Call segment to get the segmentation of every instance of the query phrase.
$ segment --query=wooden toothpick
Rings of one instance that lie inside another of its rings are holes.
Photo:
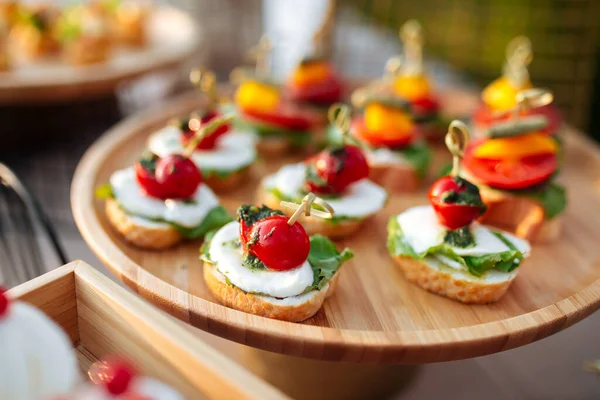
[[[400,29],[399,35],[404,47],[404,57],[405,61],[401,72],[406,75],[420,75],[423,71],[422,63],[423,43],[424,41],[422,32],[422,28],[419,22],[415,20],[410,20],[405,22]]]
[[[280,204],[283,207],[296,210],[289,219],[288,224],[292,226],[303,213],[306,217],[311,216],[329,219],[333,218],[334,212],[333,208],[324,200],[316,196],[311,192],[305,196],[300,204],[289,202],[281,201]],[[313,208],[313,204],[317,204],[325,209],[325,211],[323,211]]]
[[[448,131],[445,137],[445,143],[453,157],[453,167],[450,175],[455,177],[460,175],[460,171],[461,161],[464,154],[464,151],[468,143],[470,137],[467,126],[462,122],[458,120],[454,120],[450,123]]]
[[[517,93],[516,97],[517,105],[513,111],[513,119],[517,118],[524,112],[531,109],[541,107],[552,103],[554,99],[553,94],[550,90],[541,88],[534,88],[523,90]]]
[[[531,41],[526,36],[517,36],[508,43],[506,50],[506,60],[503,72],[504,76],[517,87],[521,87],[529,81],[528,65],[530,64],[533,59],[533,55]]]
[[[191,70],[189,78],[191,83],[198,89],[205,94],[208,100],[208,109],[214,109],[218,105],[219,101],[216,82],[217,84],[216,76],[213,71],[212,71],[198,67]]]
[[[363,148],[367,145],[358,140],[350,134],[351,126],[351,110],[349,106],[341,103],[335,103],[328,109],[328,121],[340,131],[342,138],[342,143],[353,145]]]
[[[234,117],[232,114],[224,116],[215,118],[204,124],[202,124],[200,116],[195,116],[189,120],[189,126],[190,130],[194,131],[194,136],[186,146],[182,154],[189,159],[198,145],[203,138],[210,135],[217,129],[223,125],[232,121]]]
[[[265,34],[260,39],[257,45],[251,48],[248,53],[249,57],[254,60],[256,64],[255,69],[255,73],[257,77],[262,78],[267,78],[270,72],[270,52],[272,48],[271,43],[269,39]]]

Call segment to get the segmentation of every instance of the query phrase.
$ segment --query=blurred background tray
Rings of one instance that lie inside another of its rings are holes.
[[[65,330],[75,346],[83,375],[87,375],[90,365],[107,355],[121,355],[131,361],[144,375],[158,379],[172,386],[188,399],[229,399],[233,398],[256,399],[287,399],[282,393],[263,382],[185,330],[174,321],[117,285],[88,265],[80,261],[75,261],[12,289],[7,293],[12,297],[28,303],[40,309]]]
[[[142,296],[180,319],[209,332],[254,347],[285,354],[323,360],[381,363],[423,363],[461,359],[497,352],[527,344],[562,330],[590,314],[600,306],[600,275],[598,239],[600,235],[599,217],[595,211],[600,207],[600,196],[594,183],[600,177],[600,152],[588,139],[570,129],[565,136],[567,160],[562,175],[570,196],[570,204],[565,215],[564,235],[557,243],[536,246],[507,295],[496,304],[484,306],[466,306],[429,293],[406,282],[386,252],[386,224],[389,216],[413,205],[426,203],[425,192],[393,196],[386,209],[363,227],[369,232],[340,242],[354,250],[357,256],[342,269],[338,290],[317,315],[301,324],[282,322],[247,314],[218,305],[207,291],[202,278],[202,267],[198,259],[199,242],[191,242],[163,252],[140,251],[126,244],[110,227],[104,215],[103,201],[94,199],[94,188],[108,181],[111,172],[135,162],[144,147],[148,134],[162,125],[170,118],[188,112],[201,104],[198,96],[188,95],[170,103],[159,112],[148,112],[129,119],[117,126],[92,146],[80,162],[74,178],[71,194],[73,212],[80,231],[91,248],[115,275]],[[258,164],[253,180],[239,190],[220,198],[232,213],[242,203],[253,202],[255,189],[261,177],[293,158]],[[443,93],[447,102],[456,104],[470,97],[455,91]],[[438,157],[447,157],[447,150],[440,150]]]
[[[200,28],[189,14],[169,6],[157,6],[152,13],[148,22],[149,43],[141,49],[118,48],[107,62],[86,66],[69,66],[59,59],[16,65],[14,70],[0,73],[0,104],[8,104],[53,103],[100,97],[110,94],[122,83],[151,72],[172,67],[180,63],[198,50],[201,39]]]

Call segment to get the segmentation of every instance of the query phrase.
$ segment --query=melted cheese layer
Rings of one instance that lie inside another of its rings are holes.
[[[281,271],[250,269],[242,265],[242,247],[235,247],[230,243],[239,238],[239,223],[234,221],[224,226],[216,233],[211,242],[209,250],[210,258],[215,264],[216,269],[222,274],[235,286],[246,292],[259,293],[278,298],[286,298],[300,295],[314,282],[314,273],[308,261],[293,270]]]
[[[170,222],[186,227],[194,227],[200,225],[206,216],[211,210],[219,205],[218,199],[207,185],[201,183],[192,198],[193,202],[170,199],[162,200],[145,195],[135,176],[135,170],[131,167],[114,172],[110,178],[110,182],[115,198],[127,213],[152,220],[158,219]]]
[[[387,199],[387,192],[381,187],[366,178],[350,185],[340,197],[329,199],[327,201],[335,211],[335,216],[339,217],[343,216],[346,217],[363,218],[375,213],[383,208]],[[305,182],[306,165],[302,163],[284,166],[274,174],[266,177],[263,182],[265,190],[276,189],[286,196],[295,199],[302,198]]]

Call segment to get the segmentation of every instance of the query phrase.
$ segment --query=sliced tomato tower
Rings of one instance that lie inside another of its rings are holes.
[[[343,89],[342,81],[332,62],[326,58],[316,57],[309,57],[302,60],[292,73],[285,86],[287,96],[294,101],[312,104],[319,106],[327,106],[332,104],[341,100]]]
[[[332,123],[337,126],[342,133],[342,143],[330,146],[316,155],[309,158],[305,161],[307,165],[306,182],[308,190],[317,193],[332,195],[343,193],[348,186],[369,176],[369,165],[358,141],[349,135],[350,121],[350,107],[340,104],[334,104],[329,110],[329,118]]]
[[[285,100],[282,95],[280,86],[270,78],[269,54],[271,47],[269,40],[264,35],[256,47],[252,49],[250,53],[256,60],[256,66],[254,71],[249,71],[243,68],[233,69],[231,76],[231,81],[238,86],[234,96],[234,100],[240,114],[241,119],[248,124],[287,132],[311,130],[319,120],[314,113],[298,106],[292,102]]]
[[[559,146],[557,141],[546,133],[548,122],[545,117],[538,115],[527,115],[528,110],[552,101],[552,93],[542,89],[528,89],[517,94],[517,105],[510,119],[504,122],[494,124],[485,131],[486,136],[473,141],[466,149],[463,161],[464,167],[477,182],[496,189],[509,190],[521,190],[531,188],[545,183],[555,174],[559,166]]]
[[[431,187],[428,194],[429,200],[436,213],[441,224],[453,231],[468,226],[485,212],[486,207],[482,200],[477,186],[460,176],[461,159],[468,142],[469,134],[465,124],[455,120],[450,124],[446,138],[446,144],[453,156],[453,168],[451,174],[438,179]]]
[[[240,240],[246,257],[256,257],[267,268],[278,271],[286,271],[300,267],[307,260],[310,250],[310,239],[304,228],[297,220],[301,214],[326,218],[333,218],[333,209],[324,201],[316,197],[312,192],[305,196],[300,205],[288,202],[281,202],[282,206],[295,209],[294,214],[289,218],[278,210],[273,210],[266,206],[259,207],[253,206],[242,206],[238,211],[238,218],[240,225]],[[312,208],[314,202],[327,211],[316,210]]]
[[[184,146],[188,145],[190,141],[194,139],[199,128],[199,124],[204,124],[218,117],[222,116],[218,107],[220,102],[216,82],[216,75],[211,71],[199,68],[195,68],[190,73],[190,80],[194,86],[198,88],[205,96],[206,100],[206,105],[202,111],[198,111],[193,113],[187,118],[180,119],[173,122],[182,132],[181,140]],[[209,150],[214,149],[219,138],[231,130],[231,124],[227,123],[222,125],[209,135],[205,135],[196,145],[196,150]]]
[[[148,196],[160,199],[186,199],[192,197],[203,180],[201,174],[193,161],[189,158],[199,143],[206,137],[211,135],[218,129],[232,120],[232,116],[216,117],[203,125],[197,118],[189,124],[195,128],[195,135],[189,142],[183,154],[172,154],[161,158],[151,154],[134,164],[136,179],[144,192]]]
[[[472,117],[472,123],[477,135],[483,132],[491,126],[499,122],[504,122],[512,118],[513,109],[517,106],[516,96],[519,92],[533,88],[527,68],[533,57],[530,40],[523,36],[518,36],[507,45],[505,62],[503,75],[488,85],[482,92],[481,102]],[[545,117],[548,122],[544,132],[551,135],[556,135],[562,123],[562,115],[554,104],[544,104],[522,111],[522,116],[532,116],[537,115]]]

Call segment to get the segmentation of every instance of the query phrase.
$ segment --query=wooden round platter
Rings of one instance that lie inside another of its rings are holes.
[[[107,133],[88,150],[77,168],[71,190],[72,209],[78,226],[84,238],[98,256],[118,278],[144,298],[180,319],[206,331],[246,345],[283,354],[323,360],[374,363],[424,363],[453,360],[498,352],[533,342],[566,328],[600,308],[600,213],[600,195],[593,183],[600,178],[600,149],[579,133],[569,129],[565,136],[566,158],[561,179],[569,190],[569,206],[564,217],[565,226],[562,238],[555,243],[534,246],[532,255],[520,269],[519,275],[507,294],[496,304],[472,306],[461,304],[427,292],[407,282],[389,256],[386,247],[386,224],[389,217],[413,205],[426,203],[425,189],[412,195],[393,195],[384,211],[367,223],[359,234],[338,244],[352,249],[357,256],[342,268],[337,291],[314,317],[302,323],[288,323],[248,314],[221,306],[214,301],[204,284],[201,264],[198,258],[199,242],[190,242],[163,252],[142,251],[128,245],[110,227],[104,214],[103,201],[94,198],[94,188],[106,182],[113,171],[130,165],[138,158],[150,133],[159,128],[170,118],[187,113],[202,104],[199,94],[188,94],[161,108],[128,119]],[[286,163],[299,160],[299,156],[276,160],[263,160],[255,167],[253,179],[234,192],[221,196],[222,203],[233,213],[239,204],[252,202],[260,177]],[[461,108],[465,114],[473,104],[473,97],[457,91],[450,91],[445,94],[446,103]],[[447,149],[438,149],[437,160],[448,160]]]
[[[113,92],[121,82],[133,79],[149,72],[169,68],[177,65],[189,57],[199,48],[201,36],[199,27],[189,15],[175,8],[167,6],[156,6],[148,19],[148,44],[140,49],[117,48],[107,62],[86,66],[70,66],[59,58],[55,58],[26,63],[18,61],[12,70],[0,73],[0,104],[50,103],[102,96]]]

